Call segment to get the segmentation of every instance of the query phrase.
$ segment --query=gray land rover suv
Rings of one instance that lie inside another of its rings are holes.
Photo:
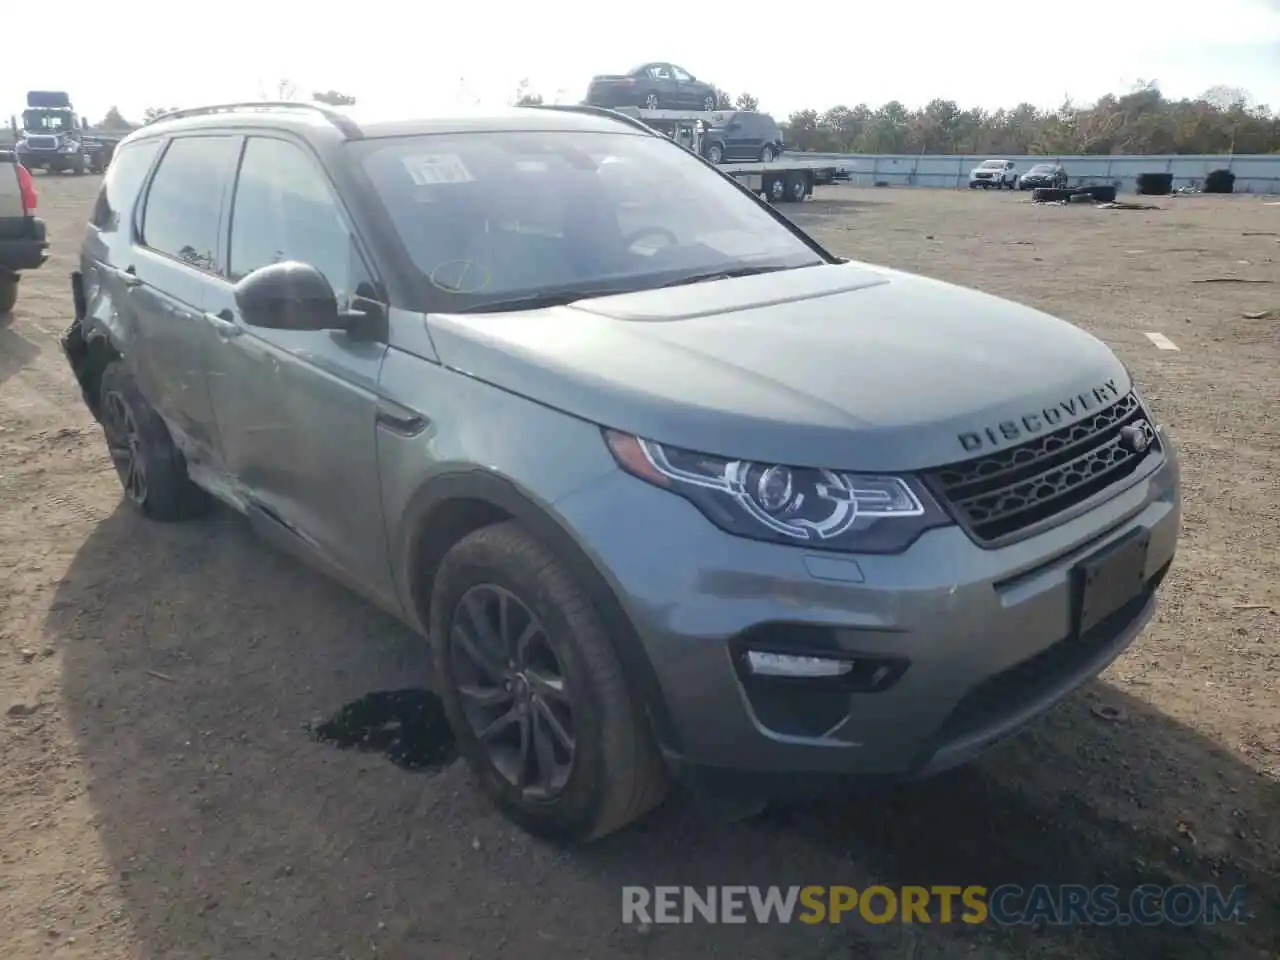
[[[599,837],[641,816],[678,781],[705,797],[761,798],[855,778],[921,777],[969,760],[1099,673],[1144,627],[1175,553],[1181,506],[1174,448],[1111,350],[1073,325],[993,296],[835,257],[712,165],[631,119],[595,107],[531,108],[444,119],[377,119],[301,104],[242,104],[173,113],[130,134],[107,171],[72,283],[76,318],[63,344],[130,502],[157,521],[197,517],[215,498],[242,512],[264,536],[333,573],[431,639],[438,688],[464,754],[486,794],[529,831],[570,841]]]

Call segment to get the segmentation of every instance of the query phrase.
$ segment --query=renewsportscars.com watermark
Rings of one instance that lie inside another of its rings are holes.
[[[768,924],[802,923],[812,925],[850,922],[885,923],[963,924],[1134,925],[1143,926],[1242,923],[1248,919],[1244,886],[1225,890],[1213,885],[1140,886],[1124,892],[1117,886],[1052,885],[950,886],[855,887],[810,885],[785,887],[733,886],[704,887],[660,886],[627,886],[622,888],[622,920],[627,924],[749,923]]]

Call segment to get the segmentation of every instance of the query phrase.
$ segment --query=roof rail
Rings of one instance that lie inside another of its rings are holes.
[[[579,113],[598,116],[619,121],[651,135],[656,135],[652,128],[639,119],[610,108],[601,107],[583,104],[523,104],[523,108],[550,110]]]
[[[362,132],[352,118],[328,107],[315,103],[303,101],[241,101],[179,109],[159,115],[145,122],[144,126],[162,121],[215,114],[225,112],[280,109],[291,110],[308,110],[322,115],[347,136],[353,138],[361,138]]]

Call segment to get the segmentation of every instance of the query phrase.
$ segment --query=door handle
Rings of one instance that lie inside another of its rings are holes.
[[[240,336],[243,332],[243,328],[234,321],[234,316],[230,309],[224,309],[217,314],[207,313],[205,315],[219,337],[225,340]]]
[[[140,286],[143,281],[136,274],[136,269],[131,265],[123,271],[122,281],[125,288],[134,288]]]

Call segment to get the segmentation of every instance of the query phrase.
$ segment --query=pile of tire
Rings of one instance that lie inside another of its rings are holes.
[[[1068,202],[1074,191],[1070,189],[1062,188],[1038,187],[1032,191],[1032,201],[1037,203],[1052,202]]]
[[[1092,201],[1100,203],[1108,203],[1115,202],[1117,195],[1117,188],[1112,185],[1089,185],[1074,188],[1074,194],[1087,193],[1090,197]]]
[[[1159,196],[1166,196],[1172,193],[1173,173],[1144,173],[1137,176],[1137,191],[1138,195]]]
[[[1233,194],[1235,175],[1230,169],[1217,169],[1206,175],[1202,188],[1204,193]]]

